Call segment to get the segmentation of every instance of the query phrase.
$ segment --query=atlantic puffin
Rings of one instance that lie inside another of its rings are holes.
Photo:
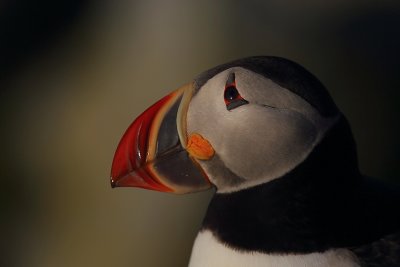
[[[316,77],[299,64],[285,58],[269,56],[257,56],[237,60],[217,66],[198,75],[194,80],[161,99],[137,117],[124,134],[116,150],[111,171],[111,187],[137,187],[171,193],[181,194],[216,188],[215,193],[210,203],[201,228],[194,243],[189,267],[251,266],[255,267],[286,266],[291,267],[354,266],[400,266],[400,194],[398,189],[362,175],[359,170],[355,142],[348,122],[335,104],[325,87]]]

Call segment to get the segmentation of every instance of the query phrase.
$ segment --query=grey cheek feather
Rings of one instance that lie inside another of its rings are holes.
[[[313,124],[300,114],[294,112],[276,109],[272,109],[266,110],[267,108],[255,105],[248,105],[246,108],[238,109],[236,114],[229,119],[240,123],[229,122],[225,124],[225,130],[229,133],[223,140],[218,151],[226,166],[240,177],[245,177],[246,180],[257,180],[262,179],[266,181],[283,175],[304,159],[310,151],[317,136],[317,131]]]
[[[259,75],[242,68],[232,68],[217,75],[208,81],[193,97],[188,110],[187,121],[187,129],[189,134],[195,132],[200,134],[209,141],[216,151],[216,155],[212,160],[199,162],[209,176],[211,181],[216,185],[220,193],[235,191],[269,181],[280,177],[287,173],[304,160],[337,118],[328,119],[322,118],[316,110],[304,100],[286,89]],[[228,111],[223,100],[223,90],[227,77],[231,71],[235,71],[238,89],[240,93],[250,103]]]
[[[318,123],[314,120],[321,118],[317,111],[306,101],[289,90],[278,85],[271,80],[266,78],[261,75],[242,68],[236,68],[237,83],[237,87],[242,89],[241,93],[244,98],[253,103],[275,107],[282,109],[288,109],[299,112],[315,123]]]
[[[242,184],[245,180],[244,178],[240,177],[231,171],[224,163],[217,153],[211,160],[207,161],[200,161],[199,163],[209,176],[213,183],[219,188],[234,188]]]
[[[316,130],[313,124],[300,114],[278,109],[269,110],[262,106],[249,104],[245,106],[239,107],[232,112],[224,112],[222,117],[210,116],[211,107],[195,113],[191,112],[188,118],[197,121],[196,127],[188,127],[193,131],[198,132],[210,141],[217,153],[212,160],[199,162],[220,192],[232,190],[245,186],[267,181],[277,177],[281,176],[291,169],[305,158],[316,138]],[[256,168],[250,166],[257,166]]]

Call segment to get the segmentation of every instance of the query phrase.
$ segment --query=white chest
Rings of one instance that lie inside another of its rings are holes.
[[[189,267],[301,267],[324,267],[328,266],[333,267],[358,267],[360,266],[351,252],[345,249],[334,249],[321,253],[299,254],[281,254],[265,254],[257,252],[243,252],[234,250],[218,242],[217,240],[210,231],[204,231],[199,233],[195,241],[189,265]]]

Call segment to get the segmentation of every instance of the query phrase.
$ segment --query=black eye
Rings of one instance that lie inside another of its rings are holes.
[[[236,87],[235,74],[236,73],[230,73],[227,80],[225,85],[224,98],[225,103],[228,111],[245,104],[246,104],[250,103],[242,97],[239,93]]]
[[[235,86],[230,86],[226,88],[224,94],[224,99],[227,101],[231,101],[236,99],[240,96],[238,91]]]
[[[226,106],[229,111],[235,108],[249,103],[247,100],[243,99],[243,98],[239,93],[236,87],[234,86],[230,86],[226,88],[224,94],[224,99]]]

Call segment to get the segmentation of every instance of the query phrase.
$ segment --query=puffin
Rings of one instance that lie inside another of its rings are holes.
[[[348,121],[340,111],[325,87],[316,77],[299,64],[284,58],[272,56],[255,56],[237,60],[211,68],[155,103],[134,120],[121,139],[115,153],[111,169],[111,187],[135,187],[178,194],[183,194],[215,188],[215,193],[210,202],[201,227],[194,243],[189,263],[189,267],[278,267],[315,267],[330,266],[353,267],[400,266],[400,191],[398,186],[388,184],[360,174],[355,143]]]

